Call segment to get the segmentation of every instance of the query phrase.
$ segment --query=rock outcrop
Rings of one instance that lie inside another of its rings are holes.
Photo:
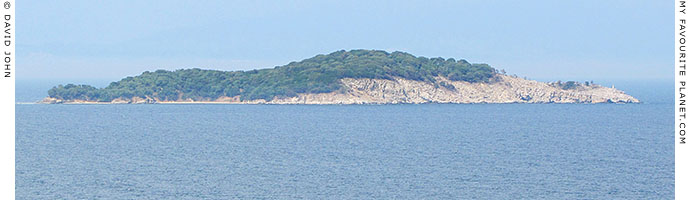
[[[239,96],[231,97],[222,97],[215,99],[194,100],[190,99],[175,101],[164,101],[148,97],[144,98],[136,97],[129,99],[118,98],[108,103],[130,103],[134,104],[167,103],[218,103],[241,104],[411,104],[434,103],[640,103],[637,99],[619,90],[598,85],[586,85],[578,84],[576,88],[564,89],[555,84],[540,82],[499,74],[495,81],[487,83],[472,83],[461,81],[451,81],[442,77],[436,77],[436,83],[397,78],[392,80],[384,79],[358,79],[348,78],[340,79],[342,86],[340,90],[328,93],[304,93],[291,97],[276,97],[269,101],[262,99],[255,100],[241,101]],[[90,103],[81,101],[72,101],[50,98],[46,98],[41,103]],[[90,102],[94,103],[105,103],[103,102]]]
[[[267,103],[288,104],[366,104],[373,103],[377,104],[420,103],[640,103],[637,99],[619,90],[598,85],[582,86],[568,90],[557,87],[551,84],[502,75],[499,75],[499,80],[491,83],[472,83],[461,81],[450,81],[442,77],[437,77],[437,85],[426,82],[402,79],[389,80],[377,79],[354,79],[348,78],[340,80],[345,88],[338,92],[314,94],[301,94],[296,97],[286,98],[276,98]]]

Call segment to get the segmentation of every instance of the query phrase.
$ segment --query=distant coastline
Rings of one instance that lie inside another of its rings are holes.
[[[639,100],[617,89],[606,87],[589,82],[582,83],[571,81],[546,83],[510,76],[485,64],[472,64],[464,60],[417,57],[407,53],[363,50],[333,52],[327,55],[323,55],[271,69],[231,72],[195,69],[171,71],[160,70],[155,72],[145,72],[140,76],[126,78],[101,89],[86,85],[59,85],[48,91],[49,95],[39,103],[51,104],[386,104],[467,103],[639,103]]]

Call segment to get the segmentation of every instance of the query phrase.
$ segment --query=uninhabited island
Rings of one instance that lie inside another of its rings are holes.
[[[464,60],[419,57],[403,52],[389,52],[377,50],[342,50],[325,55],[318,55],[314,57],[274,68],[245,71],[226,71],[197,69],[182,69],[173,71],[159,70],[152,72],[147,71],[138,76],[130,77],[111,83],[106,88],[96,88],[92,86],[71,84],[55,86],[48,91],[48,96],[40,103],[59,104],[141,104],[164,103],[216,103],[239,104],[410,104],[433,103],[639,103],[637,99],[617,89],[602,86],[588,81],[583,83],[571,81],[563,82],[540,82],[509,75],[486,64],[474,64]]]

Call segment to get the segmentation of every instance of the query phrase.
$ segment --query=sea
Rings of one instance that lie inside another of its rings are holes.
[[[674,199],[674,171],[673,80],[655,81],[619,81],[614,86],[642,100],[641,104],[445,104],[399,105],[49,105],[33,103],[45,97],[53,82],[18,81],[16,96],[16,199]]]

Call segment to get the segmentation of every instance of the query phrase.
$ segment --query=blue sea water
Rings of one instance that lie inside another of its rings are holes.
[[[672,199],[674,190],[674,155],[672,86],[665,82],[654,84],[641,83],[615,84],[642,100],[643,104],[485,104],[451,105],[440,104],[414,105],[61,105],[16,104],[16,195],[17,199],[280,199],[604,199]],[[33,102],[34,94],[16,96]]]

